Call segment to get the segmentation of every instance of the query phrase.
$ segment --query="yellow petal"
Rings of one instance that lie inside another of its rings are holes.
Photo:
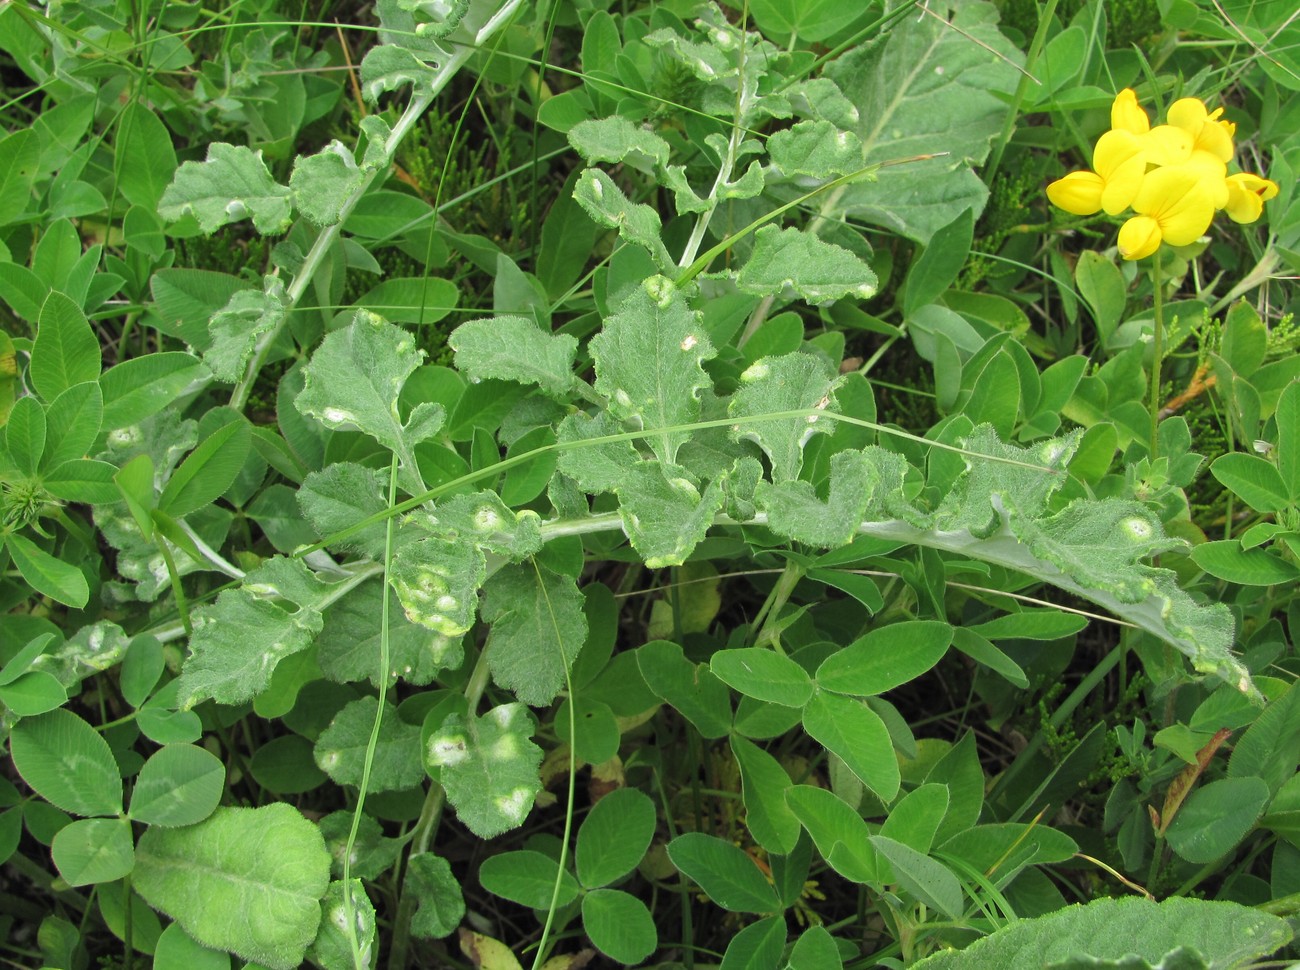
[[[1118,215],[1131,205],[1141,186],[1146,172],[1147,165],[1144,156],[1139,153],[1116,167],[1105,180],[1100,199],[1101,208],[1109,215]]]
[[[1118,168],[1130,160],[1143,154],[1145,141],[1127,130],[1120,129],[1106,132],[1099,139],[1094,150],[1094,169],[1104,180],[1109,179]]]
[[[1226,166],[1218,157],[1197,148],[1183,166],[1197,173],[1201,180],[1201,187],[1209,192],[1215,210],[1224,208],[1228,204],[1229,192],[1226,180]]]
[[[1194,142],[1194,151],[1203,151],[1217,158],[1225,163],[1231,161],[1234,153],[1232,134],[1228,127],[1223,122],[1214,122],[1204,125]]]
[[[1240,224],[1248,224],[1257,221],[1262,214],[1263,206],[1263,199],[1254,193],[1240,188],[1228,181],[1228,201],[1224,208],[1230,219]]]
[[[1160,166],[1181,164],[1191,156],[1195,140],[1185,129],[1172,125],[1160,125],[1150,130],[1142,139],[1142,146],[1149,163]]]
[[[1185,131],[1192,138],[1193,149],[1207,152],[1226,163],[1232,159],[1234,149],[1232,139],[1236,125],[1218,120],[1223,111],[1221,107],[1209,112],[1201,100],[1193,98],[1183,98],[1171,105],[1168,114],[1169,125]]]
[[[1133,203],[1134,210],[1157,220],[1163,239],[1171,245],[1186,245],[1200,238],[1208,228],[1214,214],[1213,198],[1202,175],[1191,166],[1162,167],[1147,175]]]
[[[1137,260],[1152,254],[1158,249],[1162,239],[1161,229],[1157,221],[1149,215],[1138,215],[1126,221],[1119,231],[1118,240],[1118,251],[1125,260]]]
[[[1224,181],[1228,191],[1228,200],[1225,206],[1228,215],[1233,221],[1244,224],[1255,222],[1262,215],[1263,202],[1277,195],[1278,187],[1276,183],[1250,173],[1240,173],[1229,177]]]
[[[1096,213],[1101,207],[1101,197],[1104,184],[1101,177],[1090,171],[1075,171],[1050,184],[1046,189],[1049,200],[1058,207],[1073,214],[1084,216]]]
[[[1117,95],[1113,103],[1111,111],[1111,121],[1112,129],[1123,130],[1136,134],[1143,134],[1149,130],[1150,126],[1149,120],[1144,110],[1139,107],[1136,94],[1132,89],[1126,88]]]
[[[1167,113],[1168,124],[1182,128],[1195,138],[1209,118],[1209,113],[1203,101],[1195,98],[1185,98],[1177,100],[1171,105]]]

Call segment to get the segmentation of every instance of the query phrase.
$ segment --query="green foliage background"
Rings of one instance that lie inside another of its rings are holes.
[[[0,552],[0,940],[7,962],[32,967],[660,967],[795,970],[883,966],[1240,967],[1293,959],[1300,883],[1300,606],[1300,332],[1292,322],[1300,247],[1300,25],[1287,3],[1220,0],[990,2],[378,0],[373,6],[152,0],[0,2]],[[1262,219],[1132,264],[1117,257],[1114,220],[1050,210],[1042,186],[1082,166],[1125,86],[1156,112],[1187,95],[1226,108],[1242,165],[1280,184]]]

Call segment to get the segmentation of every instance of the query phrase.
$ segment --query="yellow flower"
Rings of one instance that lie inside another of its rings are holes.
[[[1155,170],[1146,176],[1133,202],[1133,208],[1137,214],[1121,227],[1118,238],[1118,248],[1121,256],[1128,260],[1141,259],[1155,252],[1163,242],[1176,246],[1187,245],[1199,239],[1209,227],[1215,211],[1212,188],[1200,172],[1189,166],[1166,166]]]
[[[1149,120],[1144,110],[1138,106],[1136,94],[1131,88],[1126,88],[1117,95],[1112,105],[1111,112],[1111,128],[1117,130],[1125,130],[1138,135],[1145,134],[1150,128]]]
[[[1244,224],[1256,221],[1262,213],[1263,202],[1275,197],[1280,189],[1277,183],[1250,173],[1241,173],[1226,177],[1228,197],[1225,208],[1229,217],[1236,222]]]
[[[1142,138],[1128,130],[1118,129],[1104,133],[1097,143],[1094,153],[1094,172],[1083,171],[1073,172],[1050,184],[1047,189],[1048,198],[1060,208],[1077,215],[1090,215],[1104,209],[1110,215],[1117,215],[1131,204],[1141,184],[1147,165]]]
[[[1222,106],[1210,113],[1203,101],[1193,98],[1183,98],[1171,105],[1167,114],[1169,124],[1182,129],[1190,135],[1193,141],[1192,150],[1206,152],[1225,163],[1231,161],[1234,151],[1232,138],[1235,133],[1235,125],[1219,119],[1223,111]]]

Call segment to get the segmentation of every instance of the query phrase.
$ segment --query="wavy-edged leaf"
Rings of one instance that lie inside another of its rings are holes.
[[[564,689],[567,672],[584,645],[587,635],[587,624],[583,606],[584,601],[573,577],[556,573],[535,562],[502,568],[484,585],[483,618],[493,626],[487,648],[487,660],[495,683],[513,691],[520,700],[533,706],[546,706]]]
[[[822,359],[798,352],[779,356],[761,358],[741,374],[741,385],[728,406],[728,415],[734,418],[756,418],[781,411],[813,409],[836,409],[834,390],[840,381]],[[732,437],[755,441],[771,460],[771,480],[777,484],[797,478],[802,464],[804,447],[814,434],[826,434],[832,431],[831,423],[815,416],[746,421],[732,427]]]
[[[216,142],[209,145],[205,162],[186,161],[180,165],[158,204],[158,213],[165,220],[176,221],[186,214],[193,214],[203,231],[209,234],[228,223],[251,217],[257,230],[265,234],[276,234],[287,228],[292,215],[291,194],[288,187],[276,183],[259,152],[247,147]]]
[[[769,224],[756,231],[753,251],[735,279],[741,291],[763,296],[779,295],[788,287],[799,297],[814,304],[850,296],[865,300],[876,294],[878,280],[870,267],[847,249],[821,239],[812,233],[792,228],[782,229]]]
[[[619,187],[608,175],[597,169],[588,169],[579,177],[572,195],[594,221],[603,226],[616,229],[625,241],[640,246],[649,252],[657,267],[664,272],[672,271],[674,264],[661,238],[662,224],[658,213],[648,205],[631,202]]]
[[[701,363],[716,356],[697,313],[689,309],[682,293],[665,278],[655,277],[636,288],[605,323],[603,330],[589,343],[596,370],[595,389],[609,399],[609,411],[619,419],[638,422],[642,430],[653,431],[688,424],[698,419],[701,410],[700,393],[713,385]],[[661,461],[674,464],[678,449],[690,438],[690,431],[680,430],[648,435],[646,441]]]
[[[251,700],[267,688],[278,662],[310,646],[323,625],[320,609],[330,590],[300,561],[276,556],[248,574],[242,586],[222,592],[214,604],[196,609],[189,658],[184,662],[178,691],[181,707],[188,708],[209,698],[225,704],[238,704]]]
[[[535,721],[525,705],[517,702],[496,707],[482,717],[453,714],[428,739],[424,753],[427,765],[438,769],[441,782],[459,819],[478,837],[487,839],[519,826],[524,822],[541,787],[538,773],[543,751],[529,739],[535,730]]]
[[[535,322],[518,316],[497,316],[489,319],[470,321],[457,328],[447,339],[455,354],[457,367],[472,378],[493,378],[537,385],[549,396],[565,401],[577,378],[572,373],[578,344],[575,338],[567,334],[552,334],[541,330]]]

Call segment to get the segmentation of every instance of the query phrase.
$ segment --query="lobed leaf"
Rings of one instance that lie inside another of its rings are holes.
[[[164,220],[175,221],[187,214],[193,214],[204,232],[209,234],[227,224],[250,216],[258,232],[275,235],[288,227],[292,213],[290,189],[275,182],[259,151],[245,147],[216,142],[209,145],[205,162],[183,162],[159,200],[158,213]]]

